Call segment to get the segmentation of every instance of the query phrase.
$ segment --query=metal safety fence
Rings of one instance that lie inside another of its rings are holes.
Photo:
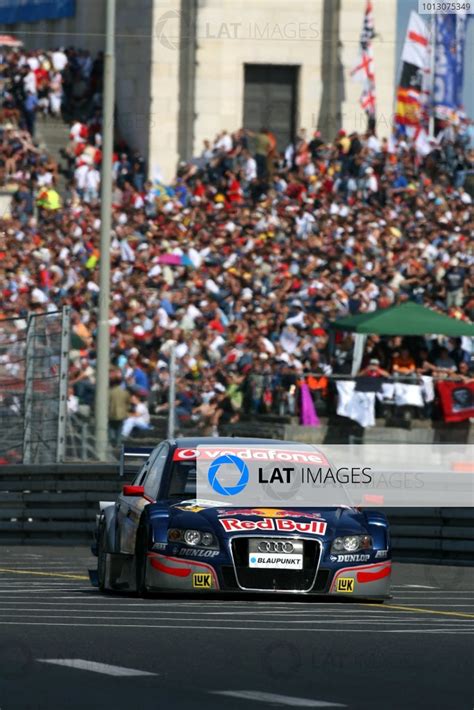
[[[66,307],[60,311],[48,313],[34,313],[25,318],[12,319],[0,321],[0,462],[34,464],[64,461],[66,433],[68,356],[70,336],[70,309]]]

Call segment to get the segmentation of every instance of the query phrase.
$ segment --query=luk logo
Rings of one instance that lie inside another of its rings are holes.
[[[228,496],[232,496],[237,494],[244,490],[249,480],[249,471],[247,466],[244,461],[237,456],[230,454],[226,454],[217,458],[210,466],[208,472],[208,479],[209,483],[214,490],[221,495]],[[236,468],[240,475],[238,482],[233,485],[229,485],[226,481],[223,485],[218,478],[219,469],[225,465],[230,465]]]
[[[193,575],[193,587],[203,589],[212,589],[212,578],[211,574],[205,573],[197,573]]]
[[[352,593],[354,590],[354,578],[341,577],[337,579],[336,592]]]

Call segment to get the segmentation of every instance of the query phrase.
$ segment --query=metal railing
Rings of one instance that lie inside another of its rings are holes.
[[[63,461],[65,456],[68,359],[70,336],[70,308],[66,307],[60,311],[30,315],[26,318],[0,321],[0,460],[4,463],[47,463]]]

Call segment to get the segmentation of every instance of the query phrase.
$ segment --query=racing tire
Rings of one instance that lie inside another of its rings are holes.
[[[146,527],[143,523],[141,523],[137,532],[135,557],[136,577],[136,590],[137,596],[142,597],[147,595],[148,591],[146,584],[146,563],[148,544],[148,535]]]
[[[98,534],[98,540],[97,547],[98,551],[97,574],[99,591],[103,593],[107,592],[106,583],[106,556],[107,552],[106,545],[106,532],[105,525],[103,522],[99,525]]]

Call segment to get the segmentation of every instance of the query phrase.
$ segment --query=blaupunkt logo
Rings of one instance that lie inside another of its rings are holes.
[[[218,493],[225,496],[232,496],[241,492],[246,486],[249,480],[249,471],[247,466],[243,460],[237,456],[230,454],[225,454],[215,459],[211,464],[208,471],[208,480],[212,488]],[[222,485],[218,478],[219,469],[224,465],[233,465],[240,474],[240,478],[236,484],[231,486],[226,483]]]

